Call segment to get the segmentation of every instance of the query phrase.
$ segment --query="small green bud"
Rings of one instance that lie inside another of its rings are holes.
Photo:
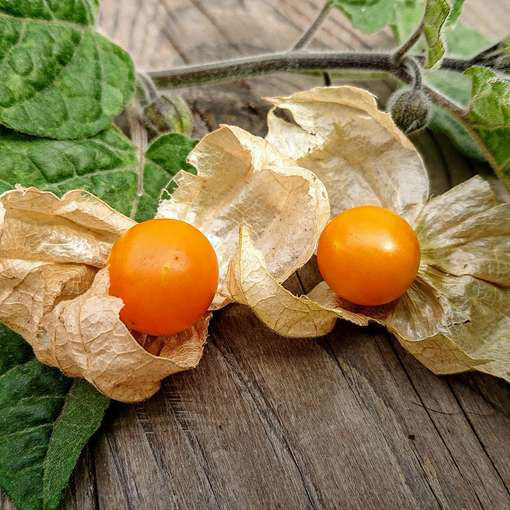
[[[405,134],[409,134],[418,130],[422,129],[427,126],[429,115],[429,109],[428,100],[424,93],[418,89],[408,89],[395,92],[389,103],[389,110],[393,119],[396,124]]]

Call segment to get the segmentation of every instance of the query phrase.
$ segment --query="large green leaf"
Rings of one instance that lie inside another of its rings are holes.
[[[0,119],[0,123],[20,132],[59,139],[75,139],[92,136],[109,126],[114,116],[120,112],[134,91],[134,71],[132,62],[128,54],[95,31],[93,26],[97,7],[97,0],[0,0]]]
[[[73,468],[83,447],[102,421],[108,401],[86,382],[77,382],[69,389],[71,382],[57,370],[45,366],[36,361],[30,349],[23,339],[3,326],[0,326],[0,485],[20,510],[52,510],[58,508]]]
[[[192,167],[186,163],[186,158],[196,142],[183,135],[172,133],[160,136],[148,147],[144,175],[144,193],[138,204],[137,189],[137,160],[135,148],[127,138],[115,128],[108,129],[91,138],[74,141],[62,141],[42,139],[20,134],[0,128],[0,193],[12,188],[17,184],[24,186],[34,186],[60,195],[72,189],[83,189],[96,195],[124,214],[135,216],[139,222],[153,217],[156,211],[161,190],[165,187],[178,170],[183,169],[193,171]]]
[[[87,26],[95,23],[96,14],[98,10],[99,0],[72,0],[68,1],[62,0],[18,0],[14,1],[10,0],[0,0],[0,11],[11,16],[25,18],[34,18],[49,21],[56,19]]]
[[[75,141],[59,141],[35,138],[6,130],[0,130],[0,192],[11,189],[17,184],[24,186],[34,186],[40,189],[54,192],[59,195],[71,189],[84,189],[96,195],[124,214],[130,214],[131,205],[136,195],[136,156],[134,148],[127,138],[114,128],[110,128],[91,138]]]
[[[510,190],[510,82],[486,67],[475,66],[468,69],[465,73],[472,81],[471,97],[467,119],[471,127],[476,133],[483,150],[496,173]]]

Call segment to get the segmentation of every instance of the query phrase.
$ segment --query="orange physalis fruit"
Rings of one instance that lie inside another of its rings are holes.
[[[130,328],[146,334],[170,336],[189,328],[205,314],[214,298],[218,284],[218,263],[215,251],[206,236],[194,227],[182,221],[169,219],[154,219],[136,225],[124,233],[114,244],[110,258],[110,294],[122,299],[124,303],[120,316],[123,322]]]
[[[324,279],[337,295],[353,303],[361,305],[380,305],[388,303],[403,295],[415,279],[420,265],[420,247],[415,232],[405,220],[388,209],[376,206],[362,206],[347,210],[337,216],[326,226],[319,240],[317,256],[319,269]]]

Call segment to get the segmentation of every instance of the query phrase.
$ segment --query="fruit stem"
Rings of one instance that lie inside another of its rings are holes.
[[[266,54],[196,65],[178,67],[171,69],[149,71],[145,73],[152,78],[157,86],[165,88],[181,88],[196,85],[200,85],[227,80],[237,80],[254,76],[265,75],[277,72],[298,72],[319,71],[343,69],[353,69],[365,71],[382,71],[398,76],[402,64],[394,63],[394,53],[364,52],[339,52],[309,51],[297,50]],[[443,58],[440,68],[462,72],[470,66],[469,60],[450,58]],[[423,63],[423,56],[414,56],[417,62]]]
[[[318,15],[310,25],[303,33],[298,40],[293,46],[290,50],[299,50],[305,48],[308,44],[313,38],[325,20],[333,6],[332,0],[326,1]]]

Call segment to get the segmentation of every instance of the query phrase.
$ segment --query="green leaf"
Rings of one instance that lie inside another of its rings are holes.
[[[438,107],[434,107],[429,126],[435,131],[447,134],[459,150],[469,157],[479,160],[486,160],[479,146],[461,123],[447,112]],[[424,77],[427,84],[440,92],[452,101],[462,107],[467,107],[470,97],[471,82],[468,77],[460,73],[446,70],[426,71]],[[468,27],[460,21],[446,32],[446,37],[449,54],[462,58],[470,58],[491,43],[485,36],[476,30]]]
[[[483,151],[495,172],[510,190],[510,82],[486,67],[475,66],[468,69],[465,73],[472,80],[471,97],[467,118],[471,127],[477,135]]]
[[[101,394],[85,380],[76,380],[67,395],[65,403],[60,415],[54,424],[44,464],[43,503],[43,508],[47,510],[58,508],[68,482],[82,450],[88,442],[91,436],[98,430],[110,402],[108,398]]]
[[[24,341],[22,337],[14,333],[4,326],[0,325],[0,378],[6,372],[15,366],[26,362],[33,358],[33,353],[31,347]]]
[[[54,510],[58,507],[75,464],[83,447],[101,423],[109,400],[97,392],[94,388],[84,381],[76,381],[69,392],[71,380],[65,377],[57,370],[41,364],[34,357],[30,348],[20,336],[0,324],[0,485],[20,510]]]
[[[133,93],[135,84],[133,64],[128,54],[104,37],[94,31],[93,25],[97,7],[97,0],[16,0],[0,0],[0,116],[0,123],[20,132],[59,139],[76,139],[91,136],[110,126],[113,117],[121,111]]]
[[[60,195],[72,189],[84,189],[96,195],[124,214],[129,214],[136,195],[136,156],[134,148],[127,138],[115,128],[110,128],[91,138],[77,141],[59,141],[36,138],[0,129],[0,192],[11,189],[17,184],[24,186],[34,186]]]
[[[464,0],[453,0],[453,4],[452,4],[450,13],[447,20],[447,24],[450,25],[454,25],[457,21],[459,18],[461,14],[464,2]]]
[[[94,25],[99,5],[99,0],[75,0],[71,1],[45,0],[17,0],[14,2],[11,0],[0,0],[0,11],[11,16],[25,18],[33,18],[50,21],[55,19],[83,25]]]
[[[427,0],[425,10],[423,31],[427,47],[426,56],[425,67],[429,69],[432,68],[438,64],[446,52],[446,47],[443,40],[441,32],[446,21],[450,13],[450,4],[445,0]]]
[[[75,141],[61,141],[41,139],[16,133],[0,128],[0,193],[12,188],[17,184],[24,186],[35,186],[42,190],[51,191],[60,196],[67,191],[74,189],[83,189],[94,194],[122,213],[130,216],[137,201],[137,159],[135,149],[129,140],[115,128],[108,129],[91,138]],[[186,161],[187,156],[197,142],[175,132],[161,136],[153,141],[147,150],[144,177],[144,193],[139,202],[136,217],[137,221],[142,221],[153,217],[156,211],[161,191],[180,169],[195,171]]]
[[[179,170],[185,170],[195,174],[196,170],[192,166],[187,163],[186,158],[197,142],[183,135],[176,133],[169,133],[156,138],[149,147],[146,153],[146,159],[144,173],[144,193],[140,200],[135,218],[138,221],[144,221],[153,217],[156,211],[162,189],[166,187]]]
[[[69,382],[59,373],[33,360],[21,365],[15,366],[3,375],[0,382],[0,484],[20,510],[43,509],[41,493],[43,486],[43,464],[51,435],[53,423],[58,416],[63,404]]]
[[[372,33],[381,30],[387,25],[393,23],[396,10],[396,4],[402,5],[405,0],[332,0],[333,4],[347,15],[355,28],[367,33]]]
[[[43,464],[51,434],[53,423],[60,413],[69,384],[68,380],[56,370],[46,367],[35,360],[32,354],[28,355],[22,338],[0,325],[2,343],[0,345],[0,359],[4,368],[11,367],[0,376],[0,484],[19,509],[37,510],[42,508]]]
[[[405,2],[395,11],[394,18],[391,24],[391,27],[398,46],[408,39],[418,26],[423,18],[425,4],[421,1],[414,1],[412,2]]]

